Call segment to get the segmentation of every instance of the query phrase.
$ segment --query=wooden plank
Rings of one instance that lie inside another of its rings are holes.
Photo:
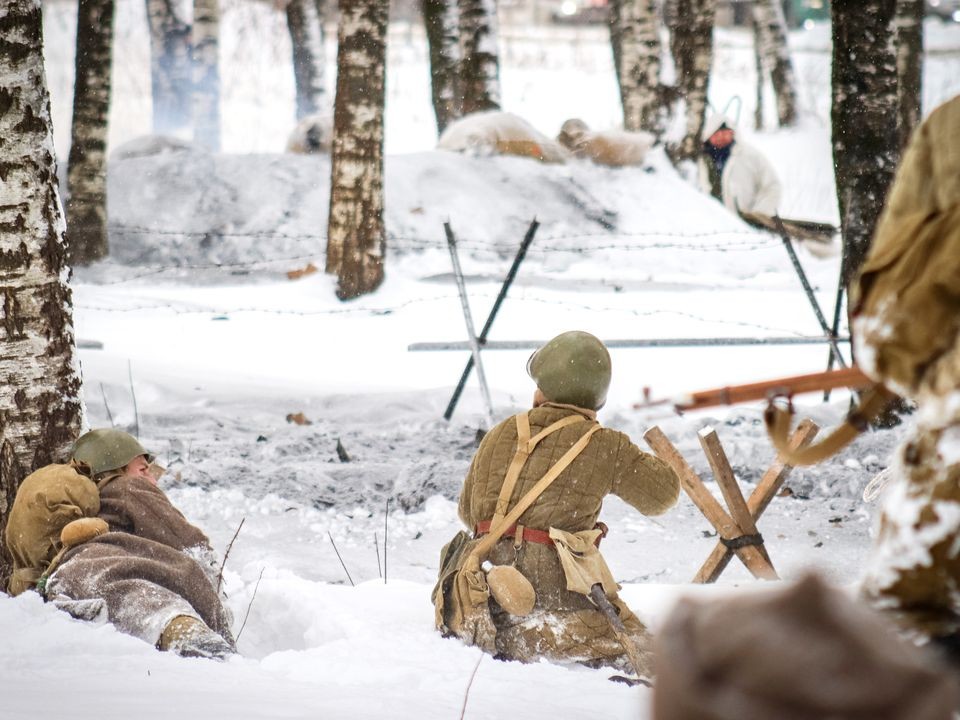
[[[698,435],[701,446],[706,456],[714,475],[715,480],[720,488],[730,513],[743,535],[754,535],[759,534],[756,525],[738,484],[735,475],[715,430],[711,427],[705,427],[699,431]],[[766,547],[758,544],[758,548],[773,569]]]
[[[752,493],[746,504],[755,523],[763,513],[791,472],[792,466],[784,464],[779,454]],[[718,542],[695,576],[693,582],[702,583],[715,582],[733,557],[734,553],[723,544]],[[791,450],[811,443],[820,428],[812,421],[806,418],[800,424],[789,441]]]
[[[653,426],[643,436],[647,443],[662,460],[672,467],[679,477],[681,486],[722,538],[731,540],[741,535],[739,528],[730,516],[704,485],[702,481],[675,447],[657,426]],[[754,576],[763,579],[777,579],[776,573],[760,552],[755,546],[745,546],[734,551]]]
[[[757,534],[756,526],[738,485],[735,476],[725,452],[714,429],[709,426],[699,431],[698,435],[701,445],[725,500],[731,516],[739,527],[743,534]]]

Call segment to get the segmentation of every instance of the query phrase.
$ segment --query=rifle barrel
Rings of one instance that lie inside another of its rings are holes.
[[[673,400],[674,408],[679,411],[686,411],[767,399],[775,395],[791,397],[797,394],[846,387],[859,388],[873,383],[857,366],[823,372],[786,377],[734,386],[726,386],[695,392]],[[641,408],[660,403],[638,403],[634,408]]]

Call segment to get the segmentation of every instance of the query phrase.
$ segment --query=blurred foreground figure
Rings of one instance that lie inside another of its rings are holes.
[[[81,619],[109,621],[120,630],[161,648],[186,656],[222,658],[236,651],[228,613],[217,590],[218,566],[206,535],[187,521],[156,485],[152,455],[127,433],[112,429],[99,429],[83,434],[74,445],[70,464],[51,464],[29,475],[19,488],[4,536],[14,561],[14,572],[8,587],[12,596],[33,588],[60,608]]]
[[[670,466],[637,448],[624,433],[599,427],[595,412],[604,404],[611,376],[610,355],[602,342],[589,333],[574,331],[557,336],[531,356],[526,370],[537,385],[532,410],[508,418],[485,435],[466,477],[459,502],[459,515],[470,532],[461,532],[441,551],[440,576],[433,593],[438,629],[502,658],[529,661],[544,659],[606,665],[650,675],[650,637],[644,626],[617,595],[618,588],[597,547],[607,528],[597,521],[605,495],[615,494],[647,516],[661,514],[676,503],[680,482]]]
[[[565,163],[569,155],[560,144],[541,133],[525,120],[511,113],[499,111],[485,111],[470,114],[456,120],[449,124],[438,140],[438,149],[461,152],[480,156],[499,155],[512,155],[531,158],[547,163]]]
[[[955,680],[925,652],[897,638],[882,619],[811,576],[793,586],[759,590],[705,603],[681,599],[658,633],[655,645],[657,679],[653,694],[653,720],[950,720],[958,697]]]
[[[703,131],[704,141],[698,163],[699,181],[701,189],[720,201],[734,213],[744,212],[757,213],[771,217],[778,214],[781,192],[780,182],[773,167],[760,151],[738,139],[732,121],[722,114],[716,114],[706,121]]]
[[[851,288],[857,358],[862,370],[894,391],[917,401],[918,407],[916,434],[901,448],[892,467],[892,479],[886,495],[879,533],[862,589],[880,608],[889,608],[918,641],[931,640],[942,645],[960,662],[960,100],[958,96],[935,110],[917,130],[903,158],[861,274]]]

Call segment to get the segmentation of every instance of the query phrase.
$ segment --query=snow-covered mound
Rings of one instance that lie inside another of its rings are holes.
[[[691,253],[710,255],[708,281],[753,278],[783,266],[783,252],[776,238],[753,230],[677,176],[661,152],[653,153],[644,168],[605,168],[580,160],[559,167],[517,157],[476,157],[439,151],[388,156],[385,163],[388,258],[445,248],[443,225],[448,219],[464,253],[485,260],[512,257],[529,222],[536,217],[542,225],[530,257],[542,260],[551,273],[560,273],[585,256],[608,269],[624,262],[642,266],[642,276],[663,281],[689,272]],[[280,261],[290,264],[324,252],[329,192],[330,160],[328,156],[261,155],[210,155],[202,152],[115,158],[109,168],[109,205],[111,260],[121,264],[177,267]]]

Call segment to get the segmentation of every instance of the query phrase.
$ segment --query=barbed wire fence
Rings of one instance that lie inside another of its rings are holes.
[[[177,273],[175,280],[197,280],[193,273],[225,277],[260,272],[281,278],[289,271],[302,269],[305,263],[321,263],[327,239],[322,233],[286,232],[271,230],[176,230],[112,223],[109,228],[112,237],[139,235],[195,242],[207,238],[234,241],[284,241],[298,243],[315,251],[246,259],[138,263],[108,259],[93,272],[80,270],[79,284],[92,287],[130,285],[148,278],[163,279]],[[782,241],[767,232],[744,229],[697,232],[653,229],[639,232],[584,232],[544,234],[529,250],[528,262],[538,263],[558,253],[580,256],[604,252],[641,253],[675,251],[702,254],[740,254],[777,250]],[[425,294],[389,304],[377,304],[375,295],[361,303],[312,309],[275,308],[252,305],[225,306],[165,301],[106,304],[102,298],[95,302],[74,301],[77,309],[108,313],[169,312],[176,315],[211,315],[224,317],[244,313],[299,317],[389,314],[420,305],[449,303],[454,296],[453,283],[448,293]],[[774,326],[741,318],[719,317],[665,307],[643,307],[583,302],[566,292],[563,299],[524,294],[522,298],[514,297],[512,301],[594,313],[617,313],[636,318],[669,317],[763,333],[802,336],[795,327]],[[391,253],[446,252],[445,240],[439,231],[435,237],[391,233],[387,239],[388,271]],[[515,249],[510,243],[466,236],[457,244],[466,251],[484,256],[485,260],[504,257]],[[496,295],[495,289],[483,289],[475,282],[470,294],[476,301],[492,301]],[[728,284],[715,288],[719,292],[743,289],[742,285]],[[484,285],[498,282],[498,278],[483,276]],[[610,290],[617,291],[615,282],[609,282]],[[798,283],[798,303],[802,302]],[[784,259],[784,272],[790,264]]]

